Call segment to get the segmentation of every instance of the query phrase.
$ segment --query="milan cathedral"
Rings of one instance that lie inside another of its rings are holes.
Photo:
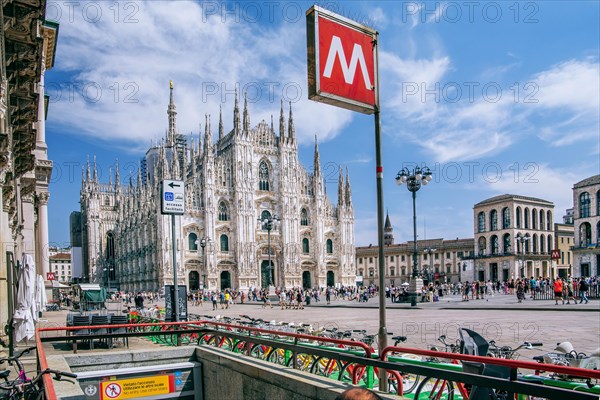
[[[282,101],[277,135],[272,116],[270,125],[264,121],[252,128],[246,98],[241,116],[236,93],[233,115],[233,129],[225,134],[221,112],[219,116],[217,139],[213,141],[210,116],[206,114],[203,140],[194,140],[178,133],[172,83],[168,108],[168,127],[165,138],[147,151],[138,171],[136,186],[131,177],[128,185],[122,185],[117,161],[113,184],[112,173],[107,184],[99,183],[95,158],[83,174],[80,198],[82,228],[84,272],[92,282],[102,283],[112,288],[128,291],[155,291],[173,282],[171,215],[161,215],[161,182],[165,179],[185,181],[185,214],[176,218],[176,263],[178,284],[185,284],[189,290],[266,287],[271,285],[284,288],[347,285],[355,285],[354,215],[348,174],[339,173],[337,205],[332,204],[326,195],[318,147],[315,143],[313,172],[309,173],[300,163],[291,104],[286,124]]]

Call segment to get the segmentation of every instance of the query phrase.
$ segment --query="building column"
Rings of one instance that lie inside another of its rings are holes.
[[[37,233],[36,253],[38,260],[37,273],[42,275],[45,280],[49,271],[50,273],[49,258],[49,246],[48,223],[48,206],[49,192],[43,192],[38,194],[38,210]]]

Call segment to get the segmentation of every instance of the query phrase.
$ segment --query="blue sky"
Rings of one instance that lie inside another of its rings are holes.
[[[446,2],[344,1],[319,4],[378,30],[384,179],[384,206],[389,212],[397,243],[412,239],[412,205],[409,191],[395,185],[394,177],[401,167],[424,163],[434,171],[432,183],[417,193],[418,238],[473,237],[473,205],[487,197],[507,193],[538,197],[555,202],[555,222],[561,222],[565,209],[572,206],[572,184],[600,172],[600,26],[599,1],[500,2]],[[292,102],[302,164],[312,171],[314,136],[318,137],[322,166],[331,200],[336,203],[338,167],[348,168],[353,189],[356,245],[377,244],[373,117],[307,100],[305,11],[313,4],[308,2],[231,2],[154,1],[148,2],[48,2],[47,17],[60,23],[55,65],[46,75],[46,93],[51,97],[46,128],[49,157],[54,163],[49,207],[50,239],[53,245],[69,245],[68,215],[79,208],[81,169],[88,155],[95,158],[104,183],[118,158],[124,183],[137,175],[138,162],[152,141],[163,137],[166,128],[169,80],[174,80],[179,133],[198,135],[205,113],[212,114],[214,133],[221,104],[226,130],[232,129],[233,89],[247,90],[252,125],[278,115],[281,97]]]

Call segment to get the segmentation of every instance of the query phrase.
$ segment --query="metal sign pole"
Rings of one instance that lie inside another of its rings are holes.
[[[385,286],[385,269],[384,246],[384,212],[383,189],[383,171],[381,149],[380,114],[379,103],[379,94],[378,65],[374,65],[376,69],[374,74],[375,80],[375,110],[374,114],[375,130],[376,173],[377,207],[378,243],[379,271],[379,323],[378,342],[379,351],[382,351],[387,345],[386,309]],[[380,368],[379,371],[379,390],[386,393],[388,388],[387,376],[387,372]],[[376,32],[373,44],[373,50],[375,53],[375,60],[378,60],[378,35]]]
[[[179,322],[179,310],[178,293],[177,272],[176,255],[176,251],[175,222],[175,215],[173,214],[171,215],[172,245],[172,254],[173,276],[174,292],[173,301],[174,303],[172,308],[174,313],[174,322]]]

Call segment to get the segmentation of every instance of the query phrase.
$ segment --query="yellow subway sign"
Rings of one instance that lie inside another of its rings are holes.
[[[174,375],[158,375],[160,376],[145,377],[126,379],[105,381],[101,382],[101,393],[100,398],[103,400],[114,400],[140,398],[171,393],[175,391]]]

